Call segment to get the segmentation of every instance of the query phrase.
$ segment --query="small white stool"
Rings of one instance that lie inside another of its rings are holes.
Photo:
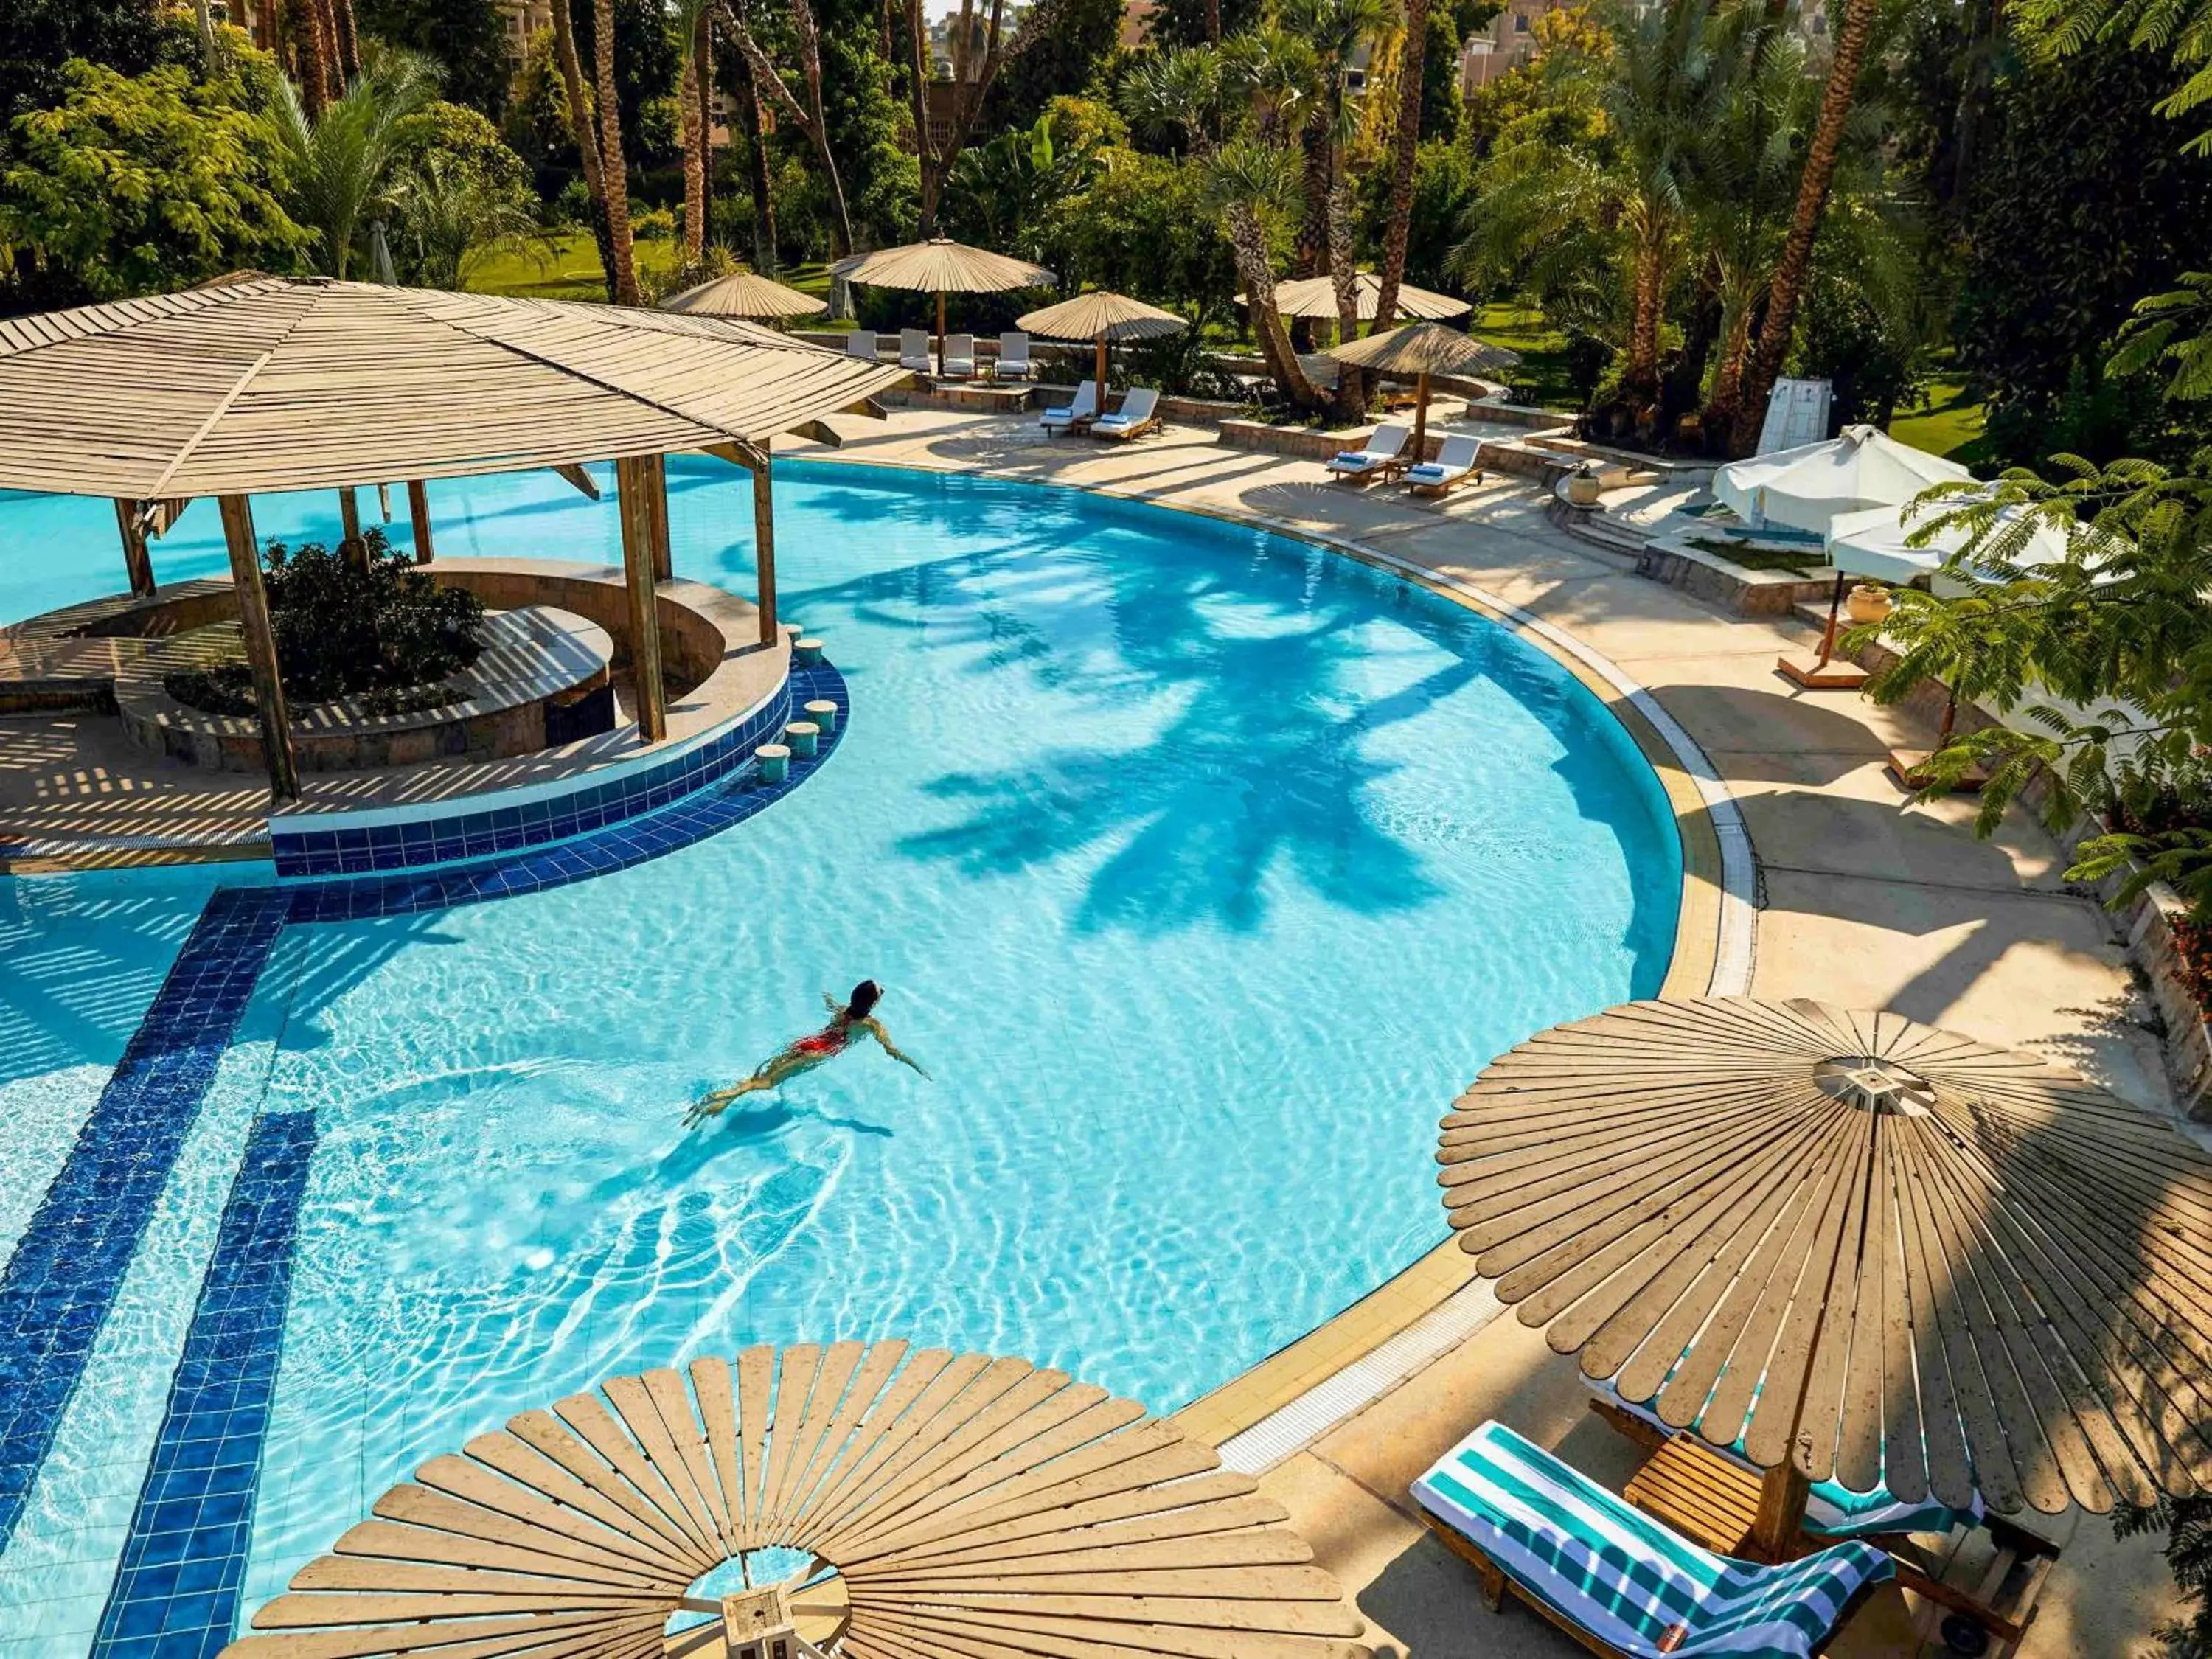
[[[792,721],[784,727],[784,739],[791,754],[803,757],[811,757],[817,753],[819,729],[811,720]]]
[[[792,750],[785,744],[771,743],[757,746],[754,751],[760,781],[765,783],[778,783],[785,781],[787,776]]]
[[[838,717],[837,704],[825,698],[806,702],[803,708],[803,712],[807,720],[817,726],[823,734],[834,733],[837,729]]]

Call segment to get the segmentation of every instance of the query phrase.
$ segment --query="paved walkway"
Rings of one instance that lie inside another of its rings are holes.
[[[1322,483],[1319,465],[1217,446],[1210,433],[1180,429],[1125,446],[1071,439],[1047,445],[1026,422],[907,410],[886,422],[839,421],[848,438],[836,459],[975,471],[1099,488],[1350,538],[1482,589],[1571,633],[1642,682],[1704,747],[1741,805],[1761,873],[1753,993],[1884,1008],[2047,1054],[2155,1114],[2171,1112],[2157,1044],[2109,916],[2062,883],[2063,860],[2045,834],[2018,814],[1990,841],[1976,841],[1965,804],[1908,807],[1881,768],[1889,746],[1933,735],[1916,717],[1844,694],[1802,692],[1773,672],[1775,656],[1808,640],[1794,628],[1724,617],[1632,572],[1626,561],[1565,537],[1544,517],[1544,497],[1519,480],[1496,481],[1436,504]],[[1486,1416],[1499,1417],[1617,1487],[1630,1471],[1629,1448],[1587,1413],[1573,1366],[1506,1316],[1264,1476],[1369,1618],[1379,1653],[1446,1659],[1464,1656],[1565,1656],[1581,1650],[1522,1610],[1493,1617],[1477,1602],[1473,1573],[1424,1536],[1405,1494],[1410,1479]],[[2173,1604],[2163,1561],[2146,1545],[2116,1546],[2103,1519],[2070,1515],[2050,1528],[2069,1547],[2021,1652],[2031,1659],[2135,1659]],[[1893,1592],[1860,1620],[1836,1653],[1845,1659],[1918,1651],[1908,1608]]]

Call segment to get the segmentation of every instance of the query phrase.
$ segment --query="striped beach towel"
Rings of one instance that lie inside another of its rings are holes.
[[[1728,1559],[1699,1548],[1500,1424],[1487,1422],[1413,1484],[1413,1495],[1426,1511],[1469,1540],[1525,1592],[1570,1623],[1635,1659],[1705,1655],[1757,1655],[1778,1659],[1808,1659],[1827,1639],[1858,1589],[1894,1574],[1890,1559],[1868,1544],[1846,1542],[1780,1567],[1761,1567]]]

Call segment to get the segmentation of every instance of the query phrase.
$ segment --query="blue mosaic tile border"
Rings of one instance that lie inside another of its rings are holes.
[[[0,1552],[4,1550],[120,1285],[287,915],[288,895],[266,888],[221,889],[212,895],[0,1277]]]
[[[211,1659],[229,1640],[237,1621],[263,1451],[282,1346],[298,1218],[317,1138],[312,1111],[262,1116],[254,1124],[227,1202],[154,1451],[95,1639],[92,1659]]]
[[[824,736],[814,757],[793,757],[783,782],[762,784],[753,769],[648,816],[606,828],[577,840],[538,848],[491,862],[376,878],[296,885],[289,889],[292,921],[325,923],[408,914],[528,893],[623,869],[686,847],[750,817],[803,783],[833,753],[843,735],[850,711],[842,675],[827,663],[794,670],[788,683],[793,704],[827,698],[839,708],[837,732]]]
[[[715,782],[750,762],[753,749],[778,732],[791,716],[794,690],[808,670],[795,668],[786,683],[763,708],[729,731],[672,760],[593,786],[585,774],[577,790],[516,806],[422,817],[402,823],[335,830],[288,830],[284,817],[272,817],[269,825],[272,854],[279,877],[313,878],[420,868],[504,854],[596,831],[665,807]]]

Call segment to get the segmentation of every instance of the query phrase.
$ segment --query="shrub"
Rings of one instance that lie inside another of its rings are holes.
[[[475,662],[482,649],[483,601],[463,589],[440,586],[373,528],[364,534],[365,569],[348,562],[343,551],[312,542],[294,549],[272,542],[265,555],[265,580],[280,673],[289,696],[304,702],[357,696],[370,699],[371,712],[397,712],[416,702],[400,694],[410,688],[432,686]],[[178,701],[218,714],[248,713],[253,707],[251,682],[242,667],[173,672],[164,684]]]
[[[634,239],[645,241],[672,240],[678,235],[678,227],[675,214],[667,209],[654,208],[633,215],[631,226]]]

